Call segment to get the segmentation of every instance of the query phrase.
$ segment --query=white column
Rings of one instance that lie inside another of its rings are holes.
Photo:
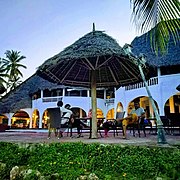
[[[65,94],[65,88],[63,88],[63,92],[62,95],[64,98]]]
[[[161,71],[159,66],[157,69],[157,73],[158,77],[161,76]]]
[[[43,98],[43,90],[41,90],[41,98]]]
[[[87,97],[90,97],[90,90],[87,90]]]
[[[31,115],[30,121],[29,128],[32,128],[32,117]]]
[[[104,89],[104,100],[106,100],[106,89]]]
[[[7,114],[8,120],[8,126],[11,126],[11,121],[13,114],[14,113],[9,113]]]
[[[42,128],[42,123],[43,113],[40,113],[39,111],[39,128]]]

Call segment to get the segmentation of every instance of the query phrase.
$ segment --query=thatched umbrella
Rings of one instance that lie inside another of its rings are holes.
[[[97,138],[97,128],[96,111],[97,107],[96,96],[96,87],[124,86],[125,85],[141,81],[141,77],[139,71],[137,67],[132,60],[130,60],[124,51],[115,40],[103,32],[101,31],[96,31],[93,25],[93,31],[87,34],[81,38],[71,45],[66,48],[61,52],[53,57],[45,61],[38,69],[37,74],[46,79],[53,82],[60,84],[85,87],[91,88],[92,110],[92,138]]]

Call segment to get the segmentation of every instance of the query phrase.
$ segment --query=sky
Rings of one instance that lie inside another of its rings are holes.
[[[117,40],[117,41],[121,47],[126,43],[131,43],[134,38],[138,35],[131,20],[132,8],[130,4],[130,0],[0,0],[0,57],[4,59],[6,50],[20,51],[26,58],[20,63],[27,66],[27,69],[20,69],[23,74],[22,80],[25,80],[34,74],[39,66],[46,60],[57,54],[83,36],[93,30],[92,29],[93,23],[95,23],[95,29],[105,31],[105,33]]]

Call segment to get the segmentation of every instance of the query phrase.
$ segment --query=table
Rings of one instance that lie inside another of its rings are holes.
[[[88,117],[82,117],[84,118],[79,118],[80,120],[85,121],[89,120],[90,122],[89,126],[90,124],[90,130],[89,139],[93,138],[92,137],[92,118]],[[103,124],[105,118],[97,118],[97,129],[99,132],[101,137],[102,137],[101,132],[99,131],[102,124]]]

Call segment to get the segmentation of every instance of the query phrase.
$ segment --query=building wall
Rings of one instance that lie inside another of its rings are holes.
[[[90,108],[91,110],[91,97],[66,96],[60,96],[56,97],[44,97],[33,100],[32,101],[32,109],[28,108],[29,109],[21,109],[28,113],[31,122],[32,120],[33,111],[38,110],[39,114],[39,128],[42,128],[42,120],[43,114],[47,108],[53,107],[57,107],[57,102],[58,100],[62,100],[64,104],[70,104],[72,108],[74,108],[72,107],[83,109],[87,115]],[[125,111],[127,116],[128,105],[135,99],[135,98],[143,96],[148,96],[147,92],[145,87],[141,87],[142,85],[140,86],[136,86],[140,88],[126,90],[128,89],[125,87],[121,87],[115,91],[115,98],[113,99],[103,99],[97,98],[97,108],[99,108],[103,113],[103,114],[105,118],[109,110],[114,108],[114,117],[116,116],[116,112],[117,104],[120,102],[122,105],[122,111]],[[176,94],[180,94],[180,93],[176,88],[180,83],[180,74],[175,74],[171,75],[165,75],[163,76],[159,75],[158,78],[158,83],[149,85],[149,89],[153,98],[157,103],[159,110],[160,115],[164,115],[164,107],[167,100],[172,96]],[[10,118],[8,123],[10,126],[11,122],[11,117],[14,114],[10,113],[5,115]]]
[[[180,74],[176,74],[172,75],[158,76],[158,84],[149,86],[149,89],[153,98],[157,103],[159,108],[159,111],[160,115],[164,115],[164,107],[167,100],[172,96],[180,92],[175,88],[180,84]],[[135,99],[136,98],[142,96],[148,96],[147,92],[145,87],[143,87],[136,89],[129,90],[125,90],[125,87],[121,87],[116,91],[115,104],[119,103],[120,101],[123,105],[125,111],[127,111],[129,103]]]

